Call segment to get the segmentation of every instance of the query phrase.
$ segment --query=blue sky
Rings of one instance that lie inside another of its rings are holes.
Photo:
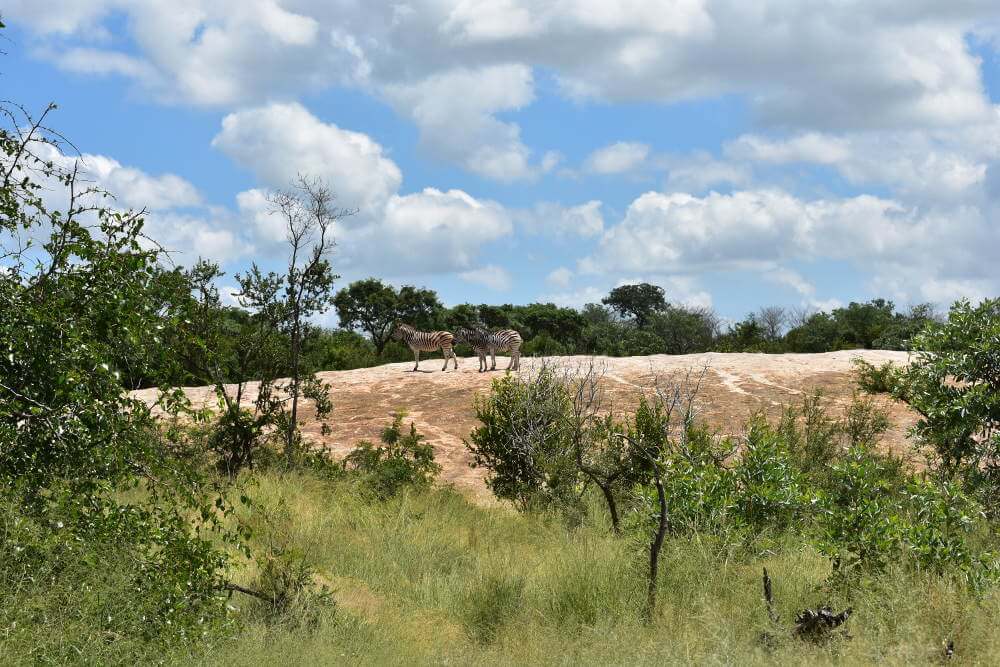
[[[263,204],[265,195],[302,172],[324,178],[358,214],[339,229],[336,262],[345,282],[370,275],[435,288],[447,303],[552,301],[578,307],[624,282],[644,280],[662,285],[672,300],[711,307],[731,319],[767,304],[819,308],[882,295],[903,304],[1000,294],[1000,271],[994,257],[1000,238],[1000,11],[993,2],[762,0],[756,4],[725,0],[413,0],[406,2],[235,0],[15,0],[3,10],[9,27],[2,65],[3,96],[37,109],[52,100],[61,106],[52,123],[76,144],[95,180],[117,194],[122,205],[149,207],[149,231],[189,264],[200,254],[221,262],[230,275],[254,262],[275,266],[283,258],[279,230]]]

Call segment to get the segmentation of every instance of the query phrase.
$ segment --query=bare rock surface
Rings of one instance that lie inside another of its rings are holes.
[[[906,352],[859,350],[815,354],[780,354],[714,353],[617,358],[576,356],[547,358],[545,362],[573,369],[586,369],[592,361],[603,374],[606,392],[615,411],[627,409],[635,405],[641,392],[650,388],[655,379],[707,368],[700,393],[701,416],[721,433],[737,433],[748,416],[759,411],[775,419],[785,405],[799,402],[817,389],[824,391],[831,412],[838,412],[850,403],[855,390],[852,359],[859,357],[875,365],[888,361],[906,365],[909,356]],[[442,372],[440,358],[422,359],[420,372],[411,372],[412,362],[390,364],[372,368],[318,373],[321,379],[330,384],[335,413],[329,421],[332,432],[324,436],[308,401],[302,414],[304,438],[315,447],[324,447],[339,457],[347,453],[359,439],[375,440],[396,411],[403,411],[435,448],[437,461],[443,466],[441,481],[484,501],[489,498],[481,471],[470,467],[471,459],[463,443],[476,424],[473,395],[488,392],[492,380],[503,376],[503,370],[480,374],[476,358],[459,359],[459,369]],[[885,446],[905,456],[911,451],[905,435],[916,416],[904,404],[882,397],[877,399],[888,411],[893,425],[884,442]],[[216,401],[212,387],[191,387],[184,390],[196,406],[214,406]],[[544,360],[523,358],[520,373],[532,373]],[[257,383],[249,383],[243,400],[249,407],[256,397]],[[135,391],[134,395],[152,404],[157,393],[155,389]],[[497,369],[505,368],[509,359],[497,357]]]

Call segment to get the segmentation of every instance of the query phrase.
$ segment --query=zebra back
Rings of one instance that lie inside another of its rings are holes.
[[[498,351],[514,351],[518,350],[523,341],[521,336],[517,331],[510,329],[497,331],[489,335],[489,345],[491,349]]]
[[[398,334],[400,340],[406,343],[412,350],[427,351],[433,351],[439,348],[444,349],[449,349],[453,346],[454,337],[450,332],[444,331],[434,331],[428,332],[420,331],[409,325],[405,324],[398,324],[394,332],[394,336]]]
[[[481,329],[473,329],[459,328],[456,332],[456,341],[468,343],[477,353],[489,349],[489,343],[488,341],[489,333]]]

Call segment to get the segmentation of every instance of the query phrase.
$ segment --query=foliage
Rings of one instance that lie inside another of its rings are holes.
[[[645,327],[651,315],[667,310],[664,288],[647,283],[622,285],[613,289],[608,296],[602,299],[602,303],[611,307],[623,317],[632,317],[639,328]]]
[[[913,432],[922,444],[931,447],[935,454],[934,463],[950,473],[966,470],[988,470],[1000,465],[1000,338],[1000,300],[986,300],[975,306],[962,300],[952,307],[945,322],[931,325],[913,340],[915,359],[905,370],[899,374],[893,394],[906,402],[921,415]]]
[[[851,361],[854,366],[855,381],[862,390],[871,394],[887,394],[892,393],[899,379],[900,369],[890,361],[885,362],[877,366],[869,363],[859,357]]]
[[[839,574],[847,574],[854,570],[883,570],[901,560],[939,573],[954,572],[976,583],[995,574],[994,558],[990,553],[974,554],[967,538],[975,524],[976,506],[952,483],[905,475],[899,462],[873,453],[866,445],[853,446],[832,469],[832,483],[824,497],[820,523],[820,548],[832,558]]]
[[[334,612],[323,611],[315,632],[254,619],[233,640],[211,644],[207,654],[186,660],[169,655],[166,662],[228,665],[310,663],[413,664],[716,664],[769,665],[902,663],[923,664],[940,660],[947,639],[954,639],[955,660],[989,664],[1000,650],[994,619],[1000,612],[1000,594],[994,586],[971,588],[962,578],[908,565],[908,556],[847,586],[829,586],[830,561],[796,530],[754,549],[704,532],[667,536],[662,553],[660,613],[646,626],[641,617],[644,595],[634,540],[609,533],[603,516],[590,515],[576,528],[568,528],[541,515],[512,512],[492,504],[481,504],[445,488],[380,500],[350,485],[314,481],[310,474],[263,472],[255,495],[270,506],[284,501],[290,510],[275,528],[288,534],[288,546],[308,554],[318,574],[330,578],[338,604]],[[774,631],[761,596],[761,567],[774,577],[775,610],[787,627],[798,611],[825,601],[838,610],[853,606],[849,642],[805,643],[788,634],[762,646],[761,634]]]
[[[510,375],[494,380],[489,395],[475,398],[474,406],[480,425],[472,431],[466,445],[473,458],[473,466],[487,469],[486,482],[497,498],[514,501],[523,511],[533,506],[543,506],[572,497],[577,481],[571,437],[572,404],[565,385],[552,367],[543,366],[533,376],[525,377]]]
[[[358,327],[368,333],[378,355],[381,355],[390,335],[393,323],[397,321],[405,322],[417,328],[432,328],[442,310],[442,306],[433,291],[407,285],[397,290],[374,277],[354,282],[338,292],[333,301],[341,326],[347,329]]]
[[[412,422],[408,433],[403,432],[403,413],[396,413],[391,425],[383,429],[379,445],[364,440],[344,458],[344,466],[364,475],[365,483],[378,497],[385,498],[395,496],[403,487],[427,488],[442,468],[435,463],[433,446],[422,441],[426,438],[418,433]]]

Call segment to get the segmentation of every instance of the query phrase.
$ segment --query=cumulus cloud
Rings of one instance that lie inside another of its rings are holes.
[[[825,165],[834,168],[851,184],[859,187],[875,185],[891,188],[901,196],[926,202],[969,199],[984,182],[988,166],[1000,157],[1000,107],[994,107],[987,119],[958,128],[890,131],[884,132],[808,133],[784,137],[766,137],[758,135],[744,135],[727,144],[724,152],[732,160],[780,165],[799,163]]]
[[[648,156],[650,149],[648,145],[636,142],[618,142],[597,150],[590,154],[584,162],[584,170],[599,174],[617,174],[632,171],[641,166]]]
[[[844,260],[872,275],[873,285],[883,286],[899,298],[937,298],[947,290],[936,285],[1000,286],[987,255],[1000,239],[1000,233],[980,209],[970,206],[928,211],[907,207],[897,201],[864,195],[840,199],[801,200],[781,190],[748,190],[725,195],[713,192],[701,198],[681,193],[646,193],[632,202],[623,220],[605,232],[595,253],[581,262],[581,269],[587,273],[630,272],[681,274],[718,270],[750,270],[808,293],[808,286],[782,267],[787,261]]]
[[[563,288],[568,288],[574,275],[572,270],[565,267],[559,267],[549,273],[546,279],[548,283],[556,287]]]
[[[365,134],[348,131],[320,120],[299,104],[272,104],[227,115],[212,144],[252,171],[266,187],[243,191],[236,196],[237,206],[245,228],[261,250],[275,255],[283,252],[286,233],[282,219],[274,214],[267,200],[269,189],[285,186],[300,173],[326,180],[344,207],[361,209],[358,216],[343,220],[335,229],[338,262],[348,270],[373,272],[388,276],[457,272],[470,281],[501,289],[505,279],[497,267],[480,266],[478,258],[483,248],[512,233],[513,225],[509,212],[497,202],[477,199],[462,190],[440,190],[431,188],[405,195],[398,192],[403,177],[397,165],[385,155],[384,148]]]
[[[869,2],[699,0],[606,2],[595,0],[413,0],[407,3],[297,1],[294,5],[273,0],[187,0],[181,8],[166,0],[60,0],[55,7],[30,0],[13,0],[5,5],[5,16],[35,32],[38,51],[64,68],[129,77],[167,101],[228,107],[284,100],[335,85],[350,85],[384,98],[417,124],[426,148],[483,176],[508,181],[532,179],[551,167],[551,160],[533,158],[516,122],[497,115],[522,109],[534,100],[534,71],[551,73],[567,96],[608,101],[671,102],[724,95],[740,96],[760,123],[777,128],[798,127],[808,131],[900,128],[959,127],[984,120],[990,113],[977,58],[969,48],[968,35],[992,44],[997,31],[994,0],[937,3],[896,0]],[[109,39],[111,21],[128,29],[128,51]],[[822,151],[830,146],[808,146],[809,133],[795,150]]]
[[[532,72],[528,66],[518,64],[493,66],[476,69],[458,68],[439,73],[415,83],[387,85],[385,95],[401,113],[410,117],[420,129],[422,145],[431,153],[460,164],[472,172],[500,181],[508,182],[531,179],[555,166],[554,155],[547,155],[539,165],[531,162],[532,151],[520,140],[520,129],[516,124],[497,120],[495,113],[516,110],[530,104],[534,97]]]
[[[189,264],[199,257],[222,263],[243,259],[254,251],[254,245],[242,232],[236,219],[226,210],[206,205],[197,188],[184,178],[170,173],[154,175],[135,167],[124,165],[112,157],[98,154],[66,155],[52,144],[37,144],[34,149],[36,155],[66,171],[78,170],[78,193],[84,193],[76,206],[91,205],[119,209],[145,210],[143,234],[169,252],[172,260],[182,264]],[[51,210],[65,210],[69,204],[67,188],[53,178],[42,178],[40,195]],[[90,216],[86,216],[89,222],[97,222]],[[109,193],[110,199],[99,193]]]
[[[600,235],[604,228],[604,220],[602,212],[602,201],[592,200],[581,204],[568,207],[559,204],[547,202],[540,203],[529,209],[516,212],[516,219],[531,233],[559,237],[573,237],[592,238]]]
[[[460,273],[459,276],[464,280],[471,283],[482,285],[494,291],[508,291],[512,283],[512,278],[508,271],[501,267],[496,265],[488,265],[481,268]]]
[[[325,179],[339,196],[341,205],[350,208],[359,208],[362,213],[380,210],[401,185],[402,175],[397,165],[384,154],[384,149],[367,135],[342,129],[334,124],[321,121],[298,103],[276,104],[231,113],[222,120],[222,129],[211,144],[225,153],[240,165],[252,171],[263,184],[273,188],[288,188],[299,173]]]

